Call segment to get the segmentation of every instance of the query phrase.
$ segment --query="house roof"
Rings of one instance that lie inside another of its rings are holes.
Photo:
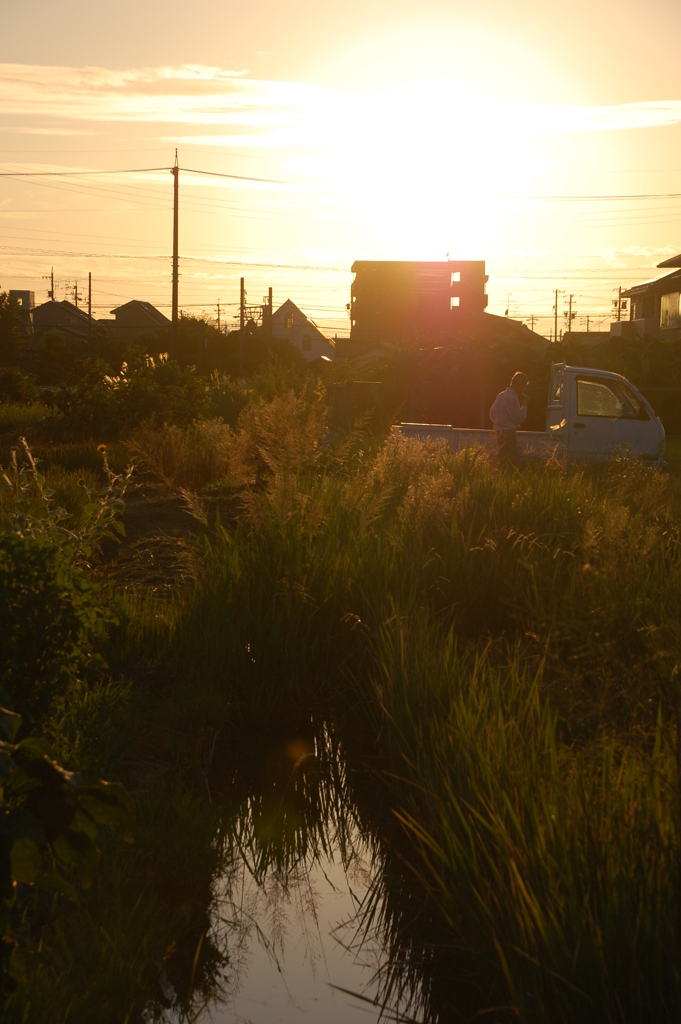
[[[308,320],[309,318],[303,312],[291,299],[286,299],[283,304],[274,311],[273,317],[282,312],[291,310],[299,313]]]
[[[658,268],[670,268],[672,267],[681,268],[681,253],[668,259],[658,264]]]
[[[642,295],[646,293],[651,294],[665,294],[671,291],[681,290],[681,269],[658,279],[644,282],[622,292],[622,297],[628,298]]]
[[[298,313],[303,318],[304,323],[296,325],[294,329],[294,337],[298,330],[307,329],[311,329],[321,337],[327,340],[314,322],[291,300],[287,299],[272,315],[273,319],[280,314],[292,312]]]
[[[69,316],[74,316],[83,320],[88,321],[89,319],[88,314],[71,302],[65,299],[60,301],[50,300],[33,309],[36,310],[46,310],[50,308],[56,312],[57,310]]]
[[[167,317],[149,302],[138,300],[132,300],[122,305],[111,310],[112,314],[116,315],[123,310],[130,310],[132,307],[143,312],[153,323],[160,327],[167,326],[170,322]]]
[[[85,339],[94,334],[97,335],[101,334],[103,329],[101,323],[94,319],[90,320],[88,313],[67,300],[58,301],[50,300],[37,306],[32,310],[34,331],[39,334],[46,330],[55,329]]]
[[[286,314],[293,313],[297,313],[302,318],[302,322],[295,324],[294,327],[286,330],[285,340],[296,342],[304,337],[305,334],[312,334],[325,343],[333,350],[334,346],[334,342],[330,340],[322,333],[314,322],[291,300],[287,299],[272,315],[273,324],[282,320]],[[277,326],[277,331],[281,328]]]

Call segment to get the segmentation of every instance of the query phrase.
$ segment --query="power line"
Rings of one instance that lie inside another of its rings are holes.
[[[165,166],[166,167],[122,169],[77,171],[4,171],[0,172],[0,177],[59,177],[82,176],[117,174],[149,173],[153,172],[170,171],[171,167]]]
[[[602,201],[660,199],[681,199],[681,193],[648,193],[646,194],[621,194],[577,195],[495,195],[491,198],[509,200],[520,200],[525,199],[551,202]]]
[[[0,251],[6,251],[9,256],[33,257],[42,258],[48,256],[52,257],[93,259],[166,261],[171,259],[171,254],[114,254],[65,251],[48,249],[30,248],[8,245],[0,245]],[[193,262],[243,267],[244,269],[255,268],[266,269],[322,271],[349,274],[350,270],[346,268],[318,265],[278,264],[261,262],[255,263],[246,263],[241,260],[224,260],[212,257],[204,257],[187,255],[178,257],[184,262]]]
[[[205,176],[237,180],[284,185],[293,185],[295,182],[272,179],[267,179],[249,176],[237,175],[232,174],[184,168],[179,169],[184,173],[188,173]]]
[[[150,173],[172,171],[173,167],[165,166],[164,167],[90,170],[74,171],[0,171],[0,177],[62,177],[122,174]],[[197,169],[179,168],[184,173],[227,179],[273,184],[288,185],[296,184],[294,182],[275,179],[271,179],[217,172],[213,172]]]
[[[681,199],[681,193],[639,193],[637,194],[600,194],[580,195],[574,194],[552,195],[521,195],[501,194],[493,195],[492,198],[507,200],[528,200],[552,202],[607,201],[637,201],[649,199]],[[120,174],[151,173],[173,171],[170,166],[149,168],[103,169],[76,171],[0,171],[0,177],[63,177]],[[283,185],[292,185],[296,182],[217,172],[212,172],[198,169],[180,168],[183,173],[234,180]]]

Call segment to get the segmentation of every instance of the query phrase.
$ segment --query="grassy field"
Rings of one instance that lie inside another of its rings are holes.
[[[673,1021],[681,1014],[679,719],[681,445],[669,444],[669,471],[651,470],[627,459],[602,467],[529,466],[506,473],[483,455],[397,439],[329,438],[319,397],[282,394],[249,402],[234,428],[145,429],[111,453],[117,467],[134,451],[142,470],[126,496],[127,540],[116,546],[107,541],[93,571],[102,586],[98,600],[116,614],[99,646],[106,663],[55,704],[45,728],[66,766],[125,781],[139,805],[136,845],[128,849],[113,835],[104,847],[98,880],[74,902],[37,900],[15,924],[17,992],[11,998],[7,1020],[136,1021],[156,995],[161,971],[170,973],[187,1014],[210,992],[220,969],[219,952],[205,943],[194,988],[185,968],[207,927],[211,880],[222,865],[215,809],[205,788],[217,734],[223,742],[314,711],[362,738],[368,763],[379,764],[388,802],[406,837],[413,873],[461,976],[460,1016],[535,1021]],[[76,526],[90,515],[79,480],[101,483],[96,444],[44,444],[45,477]],[[429,1020],[446,1020],[426,986],[423,1006]],[[5,442],[21,422],[13,413]]]

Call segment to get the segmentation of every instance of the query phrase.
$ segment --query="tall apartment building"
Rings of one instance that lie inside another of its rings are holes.
[[[485,261],[451,261],[441,262],[355,261],[352,266],[353,280],[351,290],[351,341],[359,345],[372,345],[386,342],[400,344],[431,344],[446,343],[483,313],[487,305]]]

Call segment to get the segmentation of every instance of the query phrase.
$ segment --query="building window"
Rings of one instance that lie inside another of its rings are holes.
[[[311,343],[311,338],[309,334],[305,334],[302,339],[302,351],[311,351],[312,346]]]
[[[285,321],[287,329],[292,329],[294,325],[294,317],[292,313],[288,313],[286,316],[286,321]]]
[[[450,300],[450,309],[453,309],[459,307],[460,303],[460,297],[456,296],[452,296]]]
[[[681,293],[675,292],[661,296],[660,328],[678,328],[681,324],[681,314],[680,301]]]
[[[461,281],[461,273],[459,272],[452,272],[451,275],[451,284],[458,283]]]

